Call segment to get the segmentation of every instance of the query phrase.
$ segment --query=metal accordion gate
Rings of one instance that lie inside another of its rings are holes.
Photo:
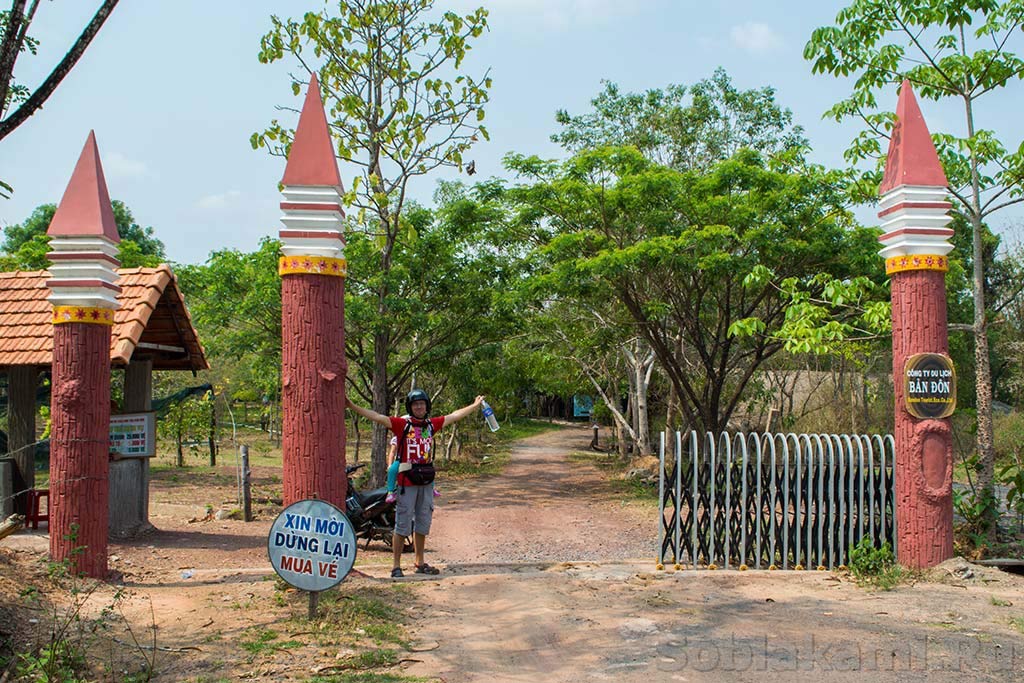
[[[755,434],[674,433],[674,444],[667,444],[662,432],[659,454],[661,464],[659,487],[660,513],[658,568],[672,563],[678,569],[832,569],[847,565],[850,549],[867,536],[877,548],[888,541],[895,554],[894,443],[892,435]]]

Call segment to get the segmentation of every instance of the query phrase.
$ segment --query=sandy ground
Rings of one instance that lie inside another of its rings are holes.
[[[1024,628],[1024,577],[974,567],[974,577],[964,579],[938,568],[930,578],[886,593],[857,588],[848,577],[825,572],[655,571],[653,558],[657,531],[653,504],[624,499],[597,468],[569,460],[568,453],[589,443],[588,430],[567,428],[527,439],[516,446],[502,476],[438,484],[442,491],[428,545],[428,561],[442,569],[441,576],[389,580],[389,554],[379,543],[359,552],[358,570],[341,589],[347,596],[394,591],[410,616],[405,625],[412,650],[397,667],[375,671],[450,683],[485,681],[797,681],[813,677],[839,681],[1024,681],[1024,635],[1010,620]],[[183,495],[173,487],[153,487],[152,521],[158,530],[137,541],[111,545],[111,566],[122,574],[125,615],[138,634],[152,621],[157,624],[157,681],[306,680],[348,654],[317,635],[317,625],[305,622],[302,595],[276,591],[266,555],[266,535],[274,515],[271,507],[255,522],[188,520],[203,517],[205,504],[233,494],[229,484],[222,489],[196,486]],[[29,566],[45,553],[46,535],[26,533],[11,537],[0,546],[4,562]],[[259,628],[271,629],[299,643],[287,650],[253,654],[238,647]],[[96,597],[97,604],[110,597],[113,585]]]

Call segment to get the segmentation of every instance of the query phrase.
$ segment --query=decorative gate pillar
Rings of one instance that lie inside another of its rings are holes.
[[[283,187],[280,272],[282,279],[282,328],[283,494],[285,507],[302,499],[319,498],[344,509],[347,482],[345,474],[345,410],[344,279],[346,272],[342,226],[342,184],[315,73],[308,89],[281,183]]]
[[[953,556],[952,441],[949,419],[955,399],[955,380],[948,358],[947,318],[945,280],[951,236],[947,181],[909,81],[902,82],[883,180],[879,190],[883,231],[881,256],[885,258],[886,272],[891,278],[893,354],[893,371],[895,390],[896,492],[895,499],[898,562],[912,568],[929,568]]]
[[[51,560],[70,560],[76,571],[98,579],[107,576],[111,327],[117,306],[117,246],[119,238],[94,135],[91,131],[47,234],[51,237],[49,300],[53,305],[52,415],[49,498],[50,509],[49,536]]]

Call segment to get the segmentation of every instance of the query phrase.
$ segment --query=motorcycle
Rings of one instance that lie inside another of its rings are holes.
[[[346,466],[347,485],[346,513],[355,532],[356,537],[366,540],[366,548],[374,539],[379,539],[390,547],[395,525],[395,504],[386,502],[387,490],[383,487],[360,493],[353,484],[352,475],[367,463],[359,463]],[[406,539],[404,550],[412,550],[412,545],[410,540]]]

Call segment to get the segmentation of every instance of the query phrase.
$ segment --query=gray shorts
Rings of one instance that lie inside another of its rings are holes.
[[[398,487],[398,496],[396,504],[396,521],[394,533],[400,536],[409,536],[414,532],[425,535],[429,534],[434,507],[433,484],[417,486],[406,485]]]

